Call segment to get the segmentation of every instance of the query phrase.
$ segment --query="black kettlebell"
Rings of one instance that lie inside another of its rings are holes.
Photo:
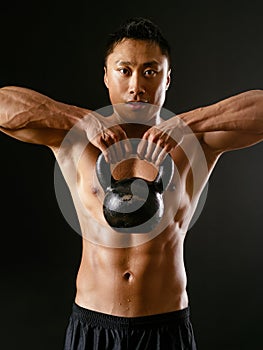
[[[154,181],[148,181],[139,177],[135,177],[118,180],[114,179],[111,173],[110,164],[106,162],[102,152],[98,158],[96,164],[96,171],[98,179],[105,193],[103,205],[103,210],[104,216],[109,225],[116,231],[126,233],[143,233],[150,232],[160,221],[163,215],[164,209],[164,205],[162,196],[163,192],[168,186],[172,178],[174,170],[174,162],[168,154],[160,166],[159,171]],[[135,155],[140,139],[130,139]]]

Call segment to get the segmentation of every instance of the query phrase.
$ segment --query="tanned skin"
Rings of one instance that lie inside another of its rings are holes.
[[[220,155],[227,151],[247,147],[263,140],[263,92],[259,90],[248,91],[218,102],[212,105],[190,111],[164,121],[156,114],[139,127],[134,125],[138,109],[147,104],[162,107],[171,80],[167,57],[162,54],[158,45],[141,40],[125,39],[116,45],[106,62],[104,79],[112,105],[123,104],[126,113],[115,113],[108,119],[93,113],[87,109],[60,103],[34,91],[19,87],[5,87],[0,90],[0,121],[1,131],[22,141],[49,146],[57,158],[62,170],[74,167],[77,174],[77,189],[86,211],[85,216],[76,203],[76,208],[83,236],[83,252],[76,283],[76,303],[82,307],[108,314],[130,317],[163,313],[182,309],[188,306],[187,281],[183,257],[184,239],[199,198]],[[134,137],[142,139],[138,149],[138,159],[128,160],[129,164],[116,166],[115,176],[120,178],[138,176],[153,180],[156,175],[156,169],[168,151],[172,157],[180,177],[180,191],[176,190],[178,175],[175,175],[164,196],[167,223],[159,234],[145,240],[132,234],[128,235],[126,247],[122,246],[121,237],[112,235],[112,230],[106,223],[103,215],[101,199],[104,193],[94,175],[95,166],[98,155],[102,151],[108,161],[116,163],[131,152],[129,139]],[[74,164],[74,151],[77,146],[72,144],[68,151],[68,157],[61,161],[59,157],[62,142],[70,129],[76,124],[81,138],[87,138],[89,142],[78,163]],[[196,140],[204,155],[207,169],[198,173],[198,180],[195,184],[193,167],[198,172],[201,153],[196,148]],[[118,148],[112,154],[107,147],[121,140],[125,140],[125,149]],[[70,190],[72,190],[70,182],[66,177]],[[192,150],[186,155],[185,149]]]

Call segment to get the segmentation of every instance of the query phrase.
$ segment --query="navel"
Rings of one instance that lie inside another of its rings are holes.
[[[124,280],[129,281],[131,281],[133,277],[132,273],[129,271],[128,271],[124,273],[123,276]]]

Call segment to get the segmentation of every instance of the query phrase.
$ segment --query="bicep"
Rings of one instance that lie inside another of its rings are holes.
[[[0,127],[0,130],[4,133],[12,137],[21,141],[35,144],[39,144],[48,146],[53,147],[59,147],[67,132],[66,130],[52,129],[36,129],[30,128],[14,129],[8,129]]]
[[[203,138],[204,142],[208,147],[216,152],[221,153],[232,150],[239,149],[251,146],[263,140],[263,134],[254,134],[246,133],[238,131],[218,131],[216,132],[210,132],[204,133]]]

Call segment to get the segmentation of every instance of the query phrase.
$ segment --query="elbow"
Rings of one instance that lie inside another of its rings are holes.
[[[20,118],[17,118],[18,113],[16,111],[17,107],[16,109],[17,103],[12,90],[13,88],[8,86],[0,88],[0,124],[1,128],[8,129],[12,129],[17,127],[17,123],[19,119]]]
[[[255,100],[256,119],[257,119],[259,123],[258,132],[262,137],[263,133],[263,90],[256,90],[257,98],[256,102]],[[262,142],[262,139],[261,140]]]
[[[0,90],[4,91],[5,90],[11,90],[17,88],[14,86],[4,86],[0,88]]]

